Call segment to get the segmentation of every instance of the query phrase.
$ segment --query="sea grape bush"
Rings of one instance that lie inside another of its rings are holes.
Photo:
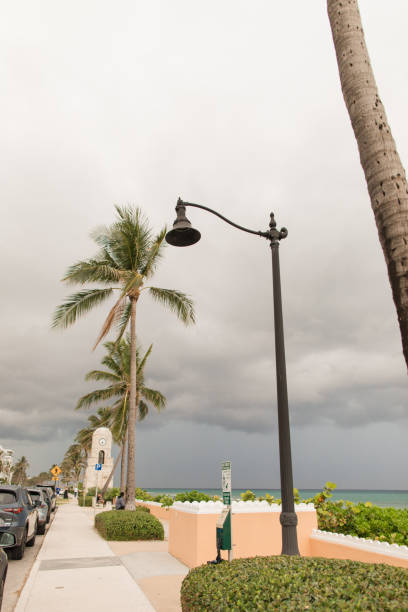
[[[408,610],[408,574],[405,569],[388,565],[361,563],[356,561],[290,556],[272,556],[233,560],[231,563],[223,563],[216,565],[205,565],[192,569],[184,579],[181,590],[181,603],[183,612],[238,612],[275,610],[296,612],[306,610],[325,612],[331,610],[352,612],[359,611],[367,612]]]
[[[321,492],[310,498],[301,500],[297,489],[294,489],[294,497],[295,503],[313,503],[316,509],[319,530],[357,536],[363,538],[387,542],[391,544],[408,545],[408,509],[382,508],[374,505],[370,502],[356,503],[342,500],[332,501],[333,491],[336,487],[335,483],[327,482]],[[270,504],[281,504],[281,500],[267,494],[256,499],[260,501],[266,500]],[[242,501],[255,501],[256,495],[249,490],[241,494]]]

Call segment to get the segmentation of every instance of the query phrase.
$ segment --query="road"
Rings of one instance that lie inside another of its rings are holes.
[[[3,598],[3,602],[1,612],[13,612],[22,589],[28,576],[50,526],[54,519],[54,513],[52,513],[50,522],[47,526],[45,535],[37,535],[35,543],[33,547],[26,547],[23,560],[15,560],[9,559],[8,571]]]

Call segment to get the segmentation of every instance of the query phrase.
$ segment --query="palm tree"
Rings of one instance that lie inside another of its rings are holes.
[[[408,367],[408,189],[405,173],[386,116],[384,107],[379,96],[366,45],[357,0],[327,0],[327,5],[339,70],[342,90],[360,153],[360,159],[365,175],[380,240],[386,263],[399,323],[405,360]]]
[[[111,429],[114,441],[120,445],[121,449],[111,473],[102,490],[102,494],[106,491],[112,478],[118,462],[121,457],[121,490],[124,490],[124,463],[129,411],[131,349],[129,336],[118,343],[106,342],[104,346],[108,352],[102,360],[105,370],[92,370],[86,376],[86,380],[105,381],[110,384],[106,387],[93,391],[81,397],[75,409],[86,408],[108,399],[116,399],[110,409],[110,417],[108,425]],[[158,391],[147,387],[144,382],[145,377],[144,370],[147,360],[152,350],[152,344],[142,357],[141,355],[141,347],[136,344],[136,402],[138,421],[142,420],[147,416],[150,403],[159,411],[165,407],[165,397]]]
[[[135,489],[135,454],[136,394],[136,311],[137,303],[143,291],[148,291],[153,299],[175,312],[179,319],[186,325],[195,321],[193,303],[188,296],[177,290],[145,286],[145,282],[151,278],[163,254],[166,227],[154,238],[146,219],[139,208],[116,207],[117,219],[111,226],[97,230],[92,236],[100,248],[95,258],[78,262],[69,268],[63,280],[69,283],[84,285],[97,282],[102,283],[103,288],[89,288],[72,295],[56,310],[52,326],[65,328],[76,322],[77,318],[108,299],[117,291],[118,297],[108,315],[97,339],[95,346],[100,342],[115,324],[118,328],[118,340],[122,337],[130,320],[130,342],[131,346],[128,433],[127,498],[126,509],[135,509],[134,493]]]
[[[86,463],[86,459],[83,448],[80,443],[74,443],[69,447],[64,456],[64,458],[61,464],[62,474],[63,478],[68,482],[73,479],[78,487],[79,477]]]
[[[29,462],[25,456],[22,456],[16,463],[13,470],[12,481],[13,484],[24,484],[27,479],[27,474],[26,472],[29,466]]]

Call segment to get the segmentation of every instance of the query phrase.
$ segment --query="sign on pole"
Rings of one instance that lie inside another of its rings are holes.
[[[100,463],[96,464],[95,465],[95,470],[97,471],[101,471],[102,467],[102,464],[98,464]]]
[[[223,503],[226,505],[231,506],[231,464],[230,460],[222,463],[222,481]]]
[[[57,477],[61,472],[62,471],[61,468],[57,465],[55,465],[50,471],[53,475],[53,476]]]

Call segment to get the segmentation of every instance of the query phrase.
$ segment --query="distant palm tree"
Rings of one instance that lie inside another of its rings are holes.
[[[139,208],[116,207],[117,219],[111,226],[97,230],[93,236],[100,249],[96,257],[76,263],[69,268],[63,280],[69,283],[85,285],[89,283],[101,282],[104,287],[86,289],[70,296],[67,301],[58,307],[54,315],[53,326],[65,328],[76,322],[77,318],[108,299],[118,290],[118,297],[107,318],[97,339],[95,346],[100,342],[115,324],[118,329],[118,340],[122,337],[130,320],[130,385],[129,396],[127,494],[126,508],[135,509],[135,431],[137,404],[136,373],[136,305],[143,291],[147,290],[152,298],[175,312],[179,319],[186,324],[194,323],[195,319],[193,304],[188,296],[177,290],[145,286],[145,282],[151,278],[163,254],[166,227],[154,238],[146,219]]]
[[[109,399],[116,399],[110,409],[110,416],[107,426],[111,428],[114,441],[120,445],[121,449],[111,473],[102,490],[102,494],[106,491],[112,478],[118,462],[121,457],[121,490],[124,490],[124,463],[128,421],[130,386],[130,361],[131,350],[129,336],[118,343],[108,342],[103,345],[108,351],[102,360],[105,370],[92,370],[86,376],[86,380],[105,381],[110,384],[106,387],[93,391],[81,397],[75,409],[85,408]],[[143,420],[148,413],[150,403],[159,411],[165,407],[165,397],[158,391],[147,387],[144,382],[145,376],[144,369],[148,358],[152,350],[152,344],[142,357],[141,355],[141,347],[137,344],[136,349],[136,401],[138,420]]]
[[[25,484],[27,477],[27,470],[30,464],[25,456],[22,456],[16,463],[13,470],[12,481],[13,484]]]
[[[86,459],[83,448],[79,443],[74,443],[67,450],[61,464],[62,476],[67,483],[73,479],[77,487],[81,473],[86,464]]]

